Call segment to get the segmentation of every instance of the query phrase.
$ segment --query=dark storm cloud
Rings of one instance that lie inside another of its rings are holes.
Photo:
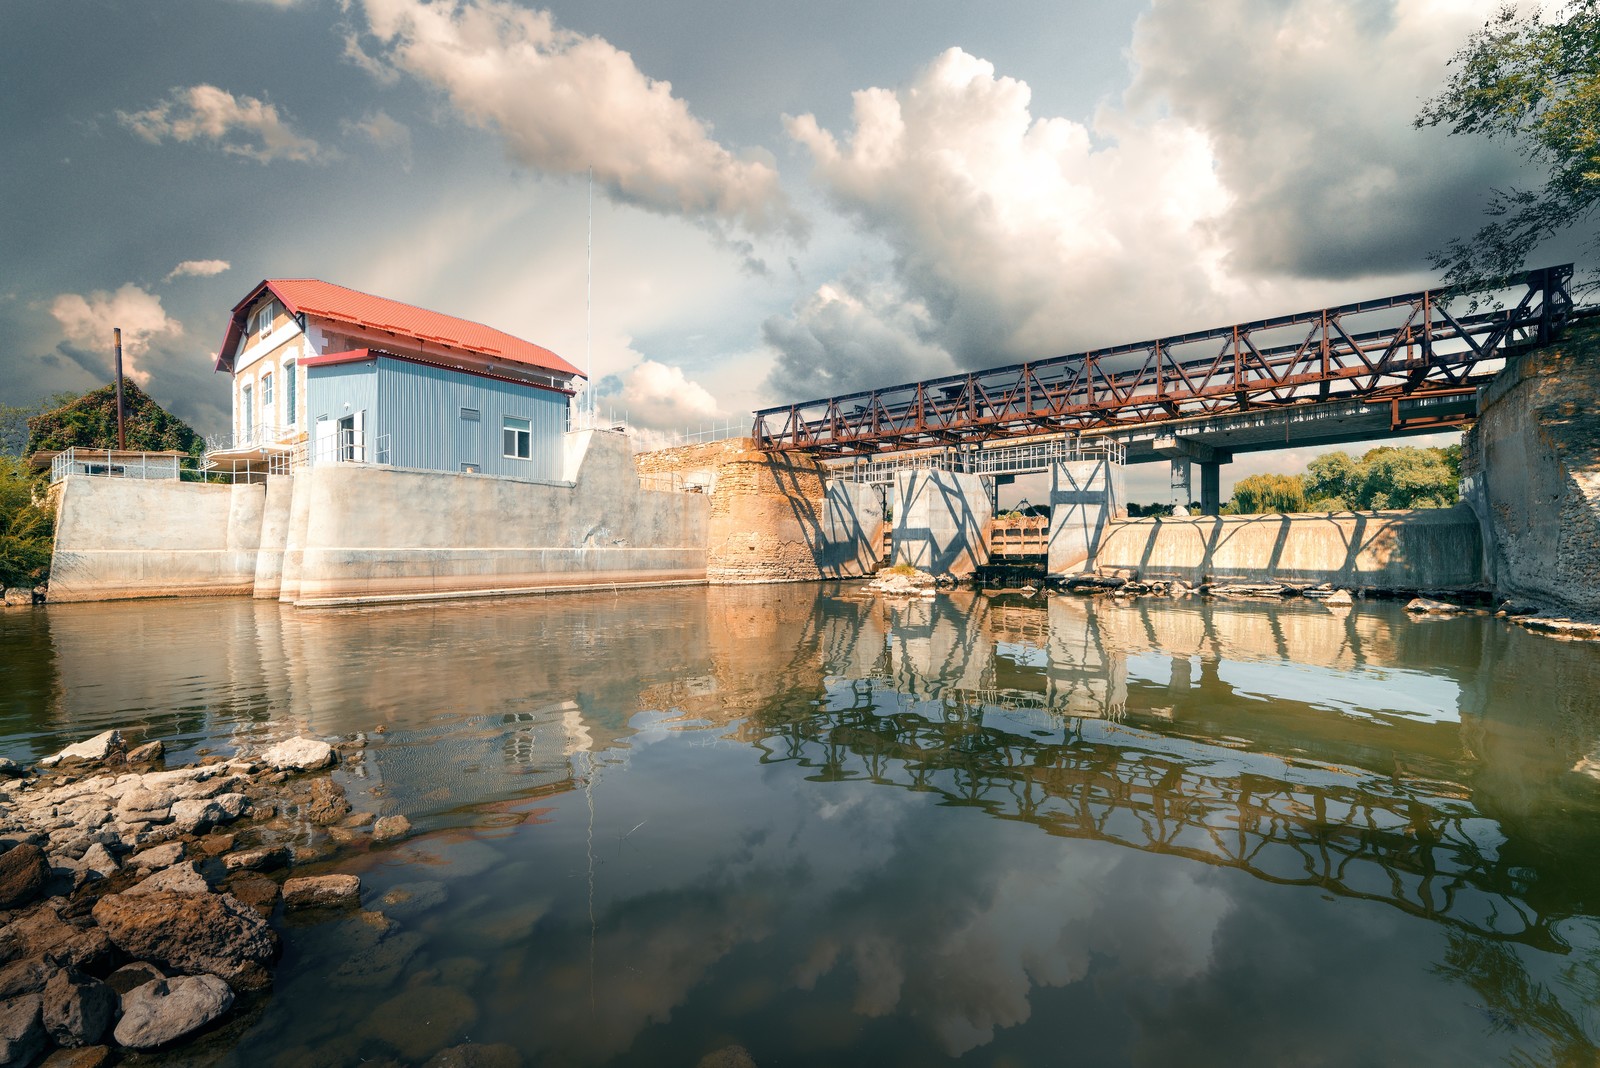
[[[1483,140],[1447,137],[1441,130],[1416,131],[1410,123],[1423,101],[1443,84],[1447,60],[1485,16],[1481,9],[1445,11],[1435,6],[1384,0],[1331,4],[1314,0],[1225,0],[1204,6],[1160,0],[1138,22],[1132,53],[1139,71],[1126,99],[1134,110],[1158,107],[1205,132],[1215,154],[1218,174],[1235,200],[1216,225],[1227,241],[1229,266],[1246,274],[1341,279],[1417,270],[1429,251],[1478,227],[1489,189],[1513,182],[1520,171],[1514,152]]]

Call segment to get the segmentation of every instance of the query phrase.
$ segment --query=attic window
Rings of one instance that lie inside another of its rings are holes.
[[[256,312],[256,323],[254,332],[263,337],[268,335],[272,332],[278,303],[274,300],[270,300]]]

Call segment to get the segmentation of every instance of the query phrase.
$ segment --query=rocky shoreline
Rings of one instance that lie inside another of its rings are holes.
[[[52,1068],[89,1068],[205,1044],[245,1025],[267,1000],[288,914],[310,920],[343,912],[378,934],[346,963],[357,971],[405,964],[384,946],[399,925],[378,911],[361,911],[361,879],[349,874],[294,874],[300,865],[323,864],[337,854],[403,839],[411,829],[403,816],[354,811],[332,770],[361,760],[365,740],[294,738],[258,752],[167,769],[160,741],[129,749],[114,730],[42,760],[36,770],[0,759],[0,904],[0,1068],[41,1063]],[[432,1068],[461,1064],[516,1067],[521,1059],[511,1047],[469,1045],[429,1050]]]

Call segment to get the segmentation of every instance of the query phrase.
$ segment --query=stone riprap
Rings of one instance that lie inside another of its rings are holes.
[[[0,1064],[28,1064],[57,1046],[56,1060],[106,1057],[114,1047],[140,1051],[169,1048],[260,1007],[279,951],[279,907],[356,909],[361,901],[359,877],[296,870],[373,844],[374,812],[354,812],[331,768],[361,760],[363,741],[298,738],[280,743],[258,756],[213,757],[200,764],[166,769],[159,742],[129,750],[120,732],[108,731],[44,760],[36,770],[13,764],[0,784]],[[417,937],[376,911],[358,913],[381,931],[365,954],[354,953],[345,967],[361,974],[396,970],[414,953]]]

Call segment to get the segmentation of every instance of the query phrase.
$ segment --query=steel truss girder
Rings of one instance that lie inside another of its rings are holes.
[[[972,443],[1053,432],[1074,433],[1235,412],[1357,399],[1387,402],[1419,392],[1469,388],[1493,373],[1485,365],[1555,338],[1573,312],[1570,264],[1529,271],[1507,286],[1508,304],[1495,310],[1454,315],[1443,292],[1432,290],[1391,296],[1329,308],[756,411],[751,436],[764,451],[808,450],[839,455],[860,455],[959,442]],[[1257,342],[1257,336],[1304,326],[1300,341]],[[1375,314],[1393,321],[1367,330],[1345,325],[1345,321]],[[1185,358],[1174,351],[1215,342],[1215,352]]]

